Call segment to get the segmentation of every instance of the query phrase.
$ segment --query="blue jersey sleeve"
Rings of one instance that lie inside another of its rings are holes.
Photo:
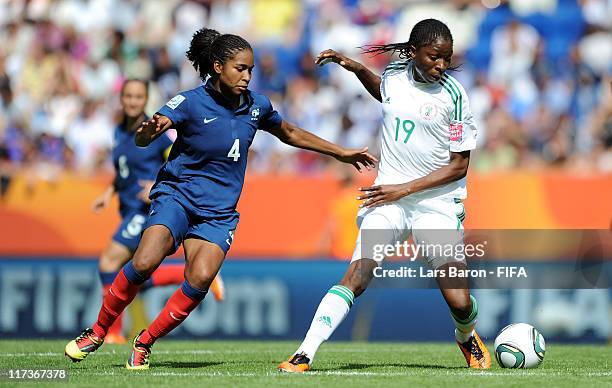
[[[182,94],[178,94],[170,100],[163,106],[158,110],[159,113],[169,118],[173,123],[176,126],[187,120],[189,115],[189,102],[187,97],[184,93]]]
[[[158,140],[158,146],[161,153],[165,152],[168,147],[172,146],[173,142],[171,138],[169,136],[167,132],[166,131]]]
[[[263,108],[264,111],[259,122],[259,129],[264,130],[268,130],[268,129],[280,126],[283,119],[277,111],[273,107],[269,99],[266,96],[265,104]]]

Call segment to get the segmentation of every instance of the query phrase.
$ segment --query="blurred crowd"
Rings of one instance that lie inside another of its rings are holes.
[[[392,57],[364,57],[357,48],[364,45],[407,41],[412,26],[421,19],[435,17],[448,23],[454,36],[455,62],[461,66],[453,75],[465,85],[480,131],[480,147],[473,157],[472,170],[484,172],[517,169],[563,168],[579,172],[612,171],[612,2],[608,0],[459,0],[449,1],[339,0],[216,0],[202,1],[156,0],[139,1],[119,0],[0,0],[0,121],[0,171],[3,189],[15,174],[51,181],[67,170],[85,174],[111,173],[109,158],[113,130],[119,116],[118,91],[123,80],[132,77],[150,80],[149,115],[180,90],[193,88],[201,82],[184,55],[194,31],[204,26],[244,36],[255,48],[256,66],[251,89],[267,94],[283,117],[329,140],[350,147],[370,146],[376,151],[380,126],[380,106],[364,92],[356,78],[337,66],[315,67],[314,58],[322,49],[332,48],[359,59],[379,72]],[[252,147],[250,169],[263,173],[317,174],[330,168],[328,159],[284,146],[268,134],[258,134]]]

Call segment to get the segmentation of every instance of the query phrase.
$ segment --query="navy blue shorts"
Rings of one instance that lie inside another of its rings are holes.
[[[168,254],[174,253],[186,238],[196,238],[205,240],[218,245],[226,255],[233,240],[235,230],[239,220],[239,214],[236,212],[233,214],[216,218],[207,218],[190,214],[173,195],[161,194],[152,200],[149,215],[143,229],[147,228],[154,225],[164,225],[169,229],[174,240],[174,244],[173,251]]]
[[[141,239],[143,228],[147,217],[146,213],[142,213],[139,211],[134,211],[126,214],[114,235],[113,234],[112,240],[125,246],[133,253],[136,249]]]

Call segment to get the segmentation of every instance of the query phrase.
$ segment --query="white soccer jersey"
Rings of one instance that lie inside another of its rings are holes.
[[[477,132],[464,88],[452,77],[445,74],[440,81],[430,84],[414,81],[411,61],[398,61],[389,64],[382,75],[380,91],[382,96],[383,120],[380,163],[375,184],[392,184],[405,183],[427,175],[436,170],[450,163],[450,152],[458,152],[475,149]],[[424,198],[445,197],[466,198],[466,178],[408,196],[410,198]]]

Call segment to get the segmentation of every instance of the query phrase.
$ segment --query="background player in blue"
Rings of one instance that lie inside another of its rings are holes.
[[[161,136],[145,148],[136,146],[134,139],[136,130],[147,117],[144,112],[147,101],[148,91],[146,81],[131,79],[124,82],[120,94],[122,117],[114,132],[112,159],[116,174],[113,182],[100,197],[95,200],[92,207],[95,212],[99,212],[108,206],[115,192],[119,198],[119,210],[122,220],[112,239],[99,257],[99,268],[103,291],[103,296],[107,294],[113,281],[121,267],[131,259],[140,241],[141,234],[150,206],[149,194],[160,167],[166,159],[173,141],[167,136]],[[184,279],[184,265],[167,265],[161,267],[152,275],[150,285],[180,284]],[[109,343],[124,343],[125,339],[122,334],[122,322],[121,314],[109,329],[105,340]],[[222,280],[215,278],[216,287],[210,287],[213,291],[217,290],[216,300],[222,299]]]
[[[98,348],[115,318],[131,302],[140,286],[157,267],[168,253],[173,252],[182,242],[186,253],[185,282],[170,298],[162,311],[150,326],[134,339],[132,353],[126,364],[127,369],[147,369],[152,345],[157,339],[166,335],[183,321],[205,296],[212,280],[218,271],[232,242],[239,217],[236,207],[243,185],[248,149],[258,129],[266,130],[287,144],[332,156],[343,162],[353,164],[357,169],[373,167],[376,159],[367,152],[367,148],[347,151],[283,120],[273,108],[267,97],[248,90],[254,63],[253,51],[249,43],[239,36],[219,33],[209,29],[202,29],[194,34],[187,56],[206,84],[178,94],[137,130],[136,141],[138,145],[146,146],[172,126],[176,127],[178,135],[167,162],[160,171],[151,193],[152,204],[141,242],[132,261],[126,264],[113,283],[95,324],[66,346],[66,353],[70,358],[80,360]]]

